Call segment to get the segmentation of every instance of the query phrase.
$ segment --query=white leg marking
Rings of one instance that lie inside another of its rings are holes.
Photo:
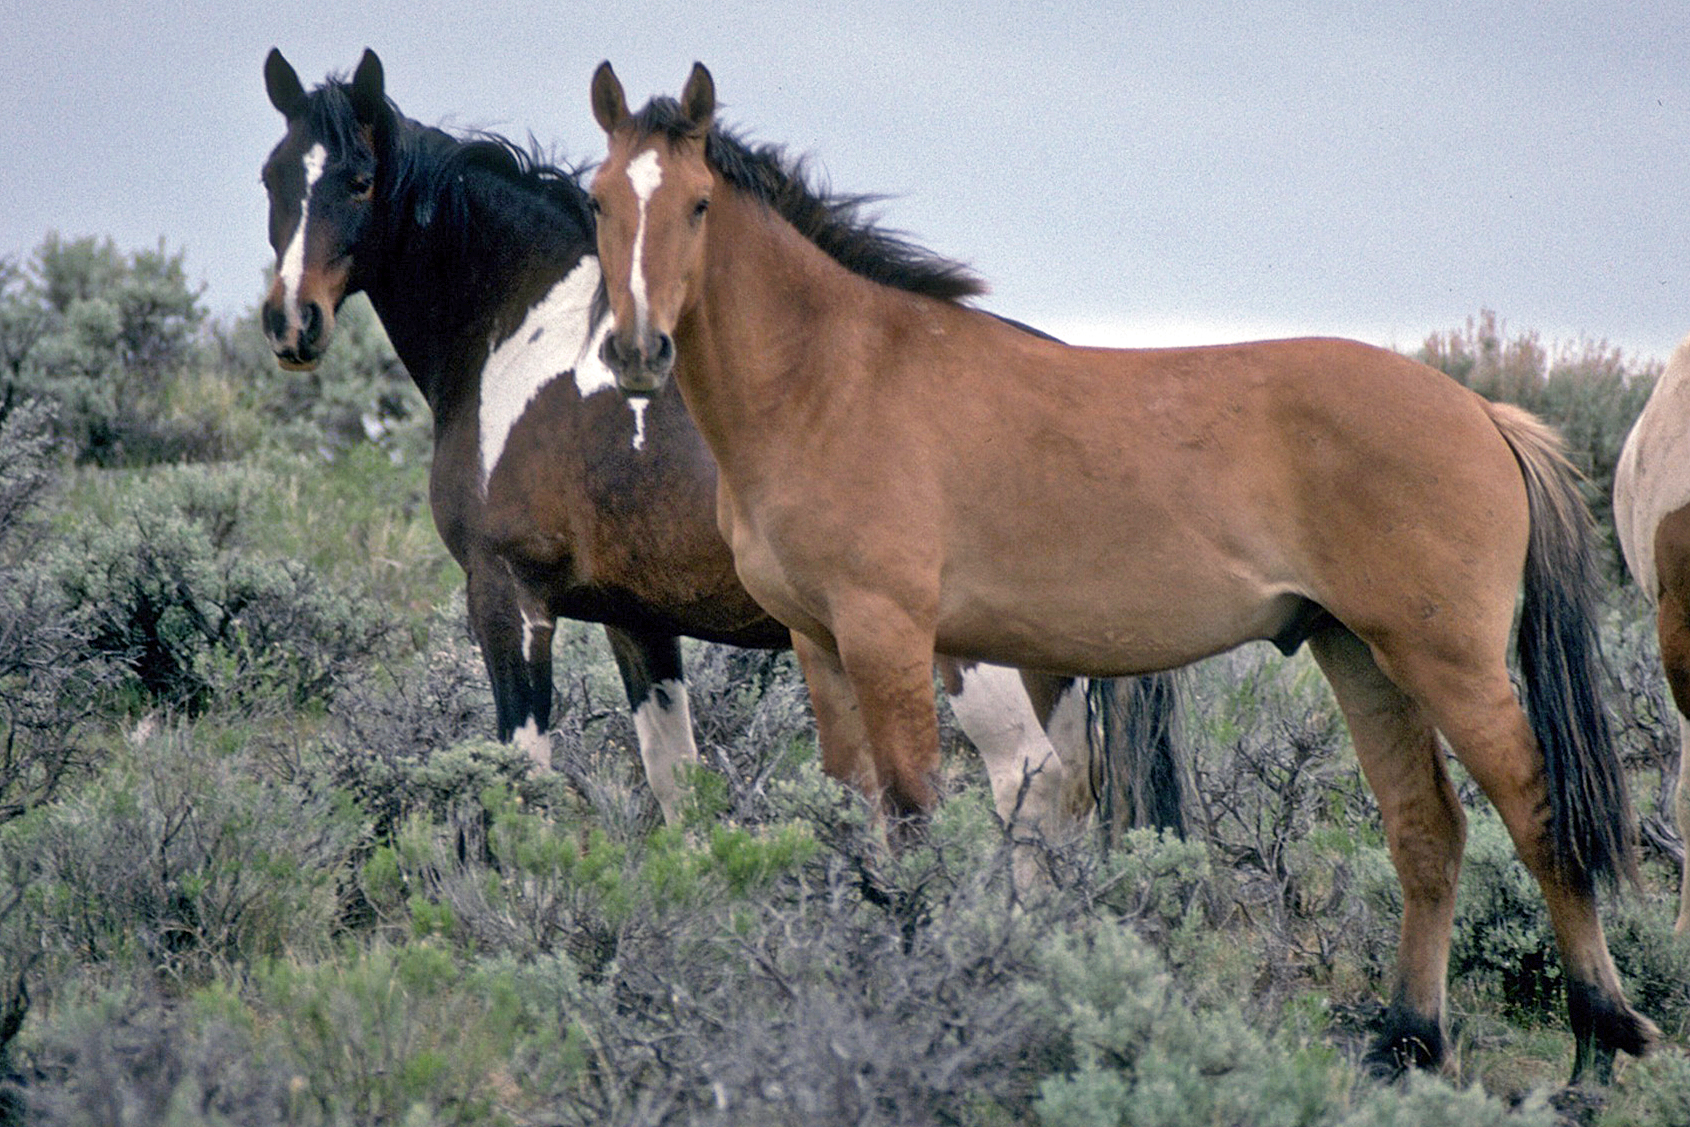
[[[551,768],[551,742],[548,736],[540,731],[535,720],[531,716],[524,725],[513,733],[512,742],[529,756],[538,772],[549,772]]]
[[[481,374],[480,417],[481,486],[483,494],[514,427],[541,390],[553,380],[571,371],[582,399],[615,386],[614,378],[599,358],[599,347],[611,326],[611,318],[605,316],[597,325],[592,322],[593,302],[600,283],[599,259],[591,255],[583,257],[571,272],[556,283],[528,313],[516,331],[502,341],[493,343]]]
[[[303,323],[298,308],[298,296],[303,277],[306,237],[310,197],[315,184],[322,174],[326,161],[326,148],[320,143],[316,143],[305,153],[303,159],[305,190],[301,199],[299,220],[283,254],[279,272],[283,285],[285,314],[292,328],[299,329]]]
[[[962,689],[950,699],[959,724],[980,753],[988,771],[998,812],[1007,823],[1016,818],[1023,822],[1044,828],[1063,773],[1062,762],[1038,721],[1017,671],[1005,667],[982,664],[961,666]]]
[[[688,694],[683,680],[668,679],[653,685],[651,695],[634,711],[634,723],[648,780],[657,798],[666,823],[674,825],[680,817],[681,789],[679,770],[683,765],[694,765],[701,762],[694,739]]]
[[[631,254],[630,275],[630,290],[635,304],[636,330],[640,340],[644,341],[649,321],[648,293],[643,271],[643,244],[646,227],[648,203],[662,181],[662,169],[656,149],[648,148],[627,164],[626,173],[637,198],[639,210],[636,232]]]
[[[645,412],[649,402],[647,398],[641,397],[628,400],[634,412],[636,428],[632,446],[636,450],[643,450],[645,442]]]
[[[1077,677],[1057,699],[1045,727],[1046,732],[1063,765],[1065,778],[1062,793],[1062,808],[1068,817],[1077,819],[1090,810],[1094,803],[1090,777],[1091,735],[1087,699],[1088,681]]]

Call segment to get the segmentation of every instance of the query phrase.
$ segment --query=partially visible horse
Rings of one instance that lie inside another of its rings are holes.
[[[714,521],[716,468],[675,390],[629,405],[597,356],[606,329],[588,198],[573,174],[537,163],[497,136],[460,139],[402,116],[385,95],[382,63],[367,50],[349,82],[330,80],[308,94],[280,52],[272,50],[264,67],[268,95],[288,128],[263,167],[277,271],[261,316],[276,357],[285,368],[312,368],[330,344],[336,311],[346,295],[364,290],[434,417],[430,498],[437,529],[466,574],[470,620],[493,685],[499,739],[523,737],[543,768],[553,691],[550,649],[557,618],[602,622],[631,704],[647,776],[667,819],[677,815],[677,767],[697,760],[678,636],[748,647],[786,648],[791,635],[742,589]],[[1091,805],[1088,710],[1113,724],[1130,714],[1099,684],[1089,710],[1084,686],[1068,679],[947,661],[940,667],[960,724],[987,762],[1000,812],[1050,833]],[[1149,758],[1121,787],[1140,822],[1182,829],[1178,766],[1166,739],[1136,749]],[[1165,685],[1144,684],[1139,722],[1163,732],[1174,708]]]
[[[1635,873],[1634,824],[1602,702],[1592,523],[1556,434],[1523,410],[1487,402],[1435,370],[1392,352],[1345,340],[1296,340],[1204,348],[1126,351],[1074,348],[1019,332],[962,301],[982,288],[961,268],[891,237],[812,189],[775,148],[752,148],[714,125],[714,82],[696,65],[682,95],[631,113],[607,63],[592,81],[592,109],[608,137],[608,155],[592,179],[601,263],[616,327],[602,349],[625,392],[659,394],[673,376],[719,467],[717,516],[747,590],[795,633],[830,769],[907,811],[930,807],[938,764],[930,667],[935,653],[1106,677],[1170,668],[1262,638],[1289,652],[1307,642],[1334,690],[1380,808],[1405,901],[1394,997],[1373,1058],[1382,1066],[1446,1062],[1445,980],[1465,822],[1438,740],[1440,734],[1497,808],[1546,899],[1560,946],[1576,1048],[1574,1077],[1608,1074],[1616,1050],[1642,1054],[1659,1032],[1626,1002],[1597,915],[1595,884]],[[1529,718],[1511,686],[1508,653],[1521,583],[1525,592],[1518,639]]]
[[[1625,441],[1615,474],[1614,515],[1619,540],[1630,573],[1656,609],[1660,656],[1672,696],[1679,714],[1680,744],[1679,776],[1675,802],[1676,824],[1687,851],[1682,866],[1676,932],[1690,932],[1690,337],[1678,346]]]

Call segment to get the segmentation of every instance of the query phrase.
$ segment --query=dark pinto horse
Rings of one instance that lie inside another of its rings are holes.
[[[1657,611],[1659,649],[1669,688],[1680,716],[1680,771],[1674,804],[1676,821],[1682,840],[1690,845],[1690,341],[1689,337],[1678,346],[1626,440],[1615,472],[1614,511],[1617,533],[1629,571]],[[1690,932],[1690,851],[1688,847],[1681,866],[1680,897],[1675,929],[1680,934]]]
[[[959,300],[979,289],[958,268],[840,217],[773,148],[753,149],[714,125],[714,83],[696,65],[680,99],[656,99],[634,114],[607,63],[592,81],[592,107],[610,142],[593,180],[600,256],[616,327],[603,352],[629,395],[653,395],[672,373],[719,466],[718,515],[742,580],[760,604],[793,629],[831,769],[916,810],[933,802],[937,753],[929,667],[935,653],[1106,677],[1170,668],[1261,638],[1288,652],[1307,642],[1334,689],[1379,804],[1405,901],[1395,990],[1374,1060],[1383,1068],[1446,1063],[1445,980],[1465,822],[1440,749],[1439,733],[1496,806],[1547,900],[1560,946],[1577,1049],[1573,1075],[1607,1074],[1616,1049],[1642,1054],[1659,1032],[1626,1002],[1598,920],[1595,884],[1636,870],[1628,798],[1600,699],[1591,522],[1554,432],[1520,409],[1489,403],[1426,365],[1356,342],[1316,339],[1190,349],[1125,351],[1073,348],[1018,332]],[[1517,592],[1525,590],[1519,641],[1530,719],[1514,695],[1507,660]]]
[[[666,817],[677,813],[677,766],[697,761],[678,635],[762,649],[790,646],[789,630],[758,607],[738,581],[714,520],[716,469],[675,391],[629,405],[598,358],[607,329],[587,197],[573,175],[535,162],[496,136],[459,139],[404,117],[386,97],[380,60],[367,51],[349,83],[332,79],[308,94],[279,51],[265,63],[266,90],[288,127],[263,169],[278,273],[262,311],[265,330],[283,367],[312,368],[330,343],[336,310],[347,295],[364,290],[434,415],[431,505],[438,530],[467,575],[469,615],[493,684],[499,738],[524,737],[541,768],[548,765],[552,630],[559,616],[603,623],[632,707],[646,773]],[[1140,682],[1128,689],[1141,704],[1112,706],[1115,685],[1094,685],[1091,706],[1074,680],[948,661],[940,666],[960,724],[988,764],[1000,812],[1052,835],[1092,805],[1091,770],[1119,769],[1122,820],[1180,828],[1179,772],[1166,738],[1140,740],[1130,758],[1089,761],[1090,713],[1162,736],[1174,711],[1167,683]]]

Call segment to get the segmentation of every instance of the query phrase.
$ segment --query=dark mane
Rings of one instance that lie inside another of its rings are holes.
[[[790,157],[777,145],[752,146],[717,126],[706,137],[706,159],[732,186],[755,195],[789,222],[822,251],[859,276],[906,291],[952,301],[985,294],[986,284],[965,265],[942,257],[877,224],[863,209],[882,197],[836,194],[811,185],[805,159]],[[661,134],[673,142],[697,135],[675,99],[656,97],[629,120],[640,137]]]
[[[496,133],[480,131],[459,137],[404,117],[390,99],[387,103],[395,123],[391,152],[381,155],[392,164],[378,180],[387,204],[413,207],[415,224],[424,228],[441,219],[457,231],[465,228],[468,218],[467,172],[479,169],[566,215],[584,233],[593,229],[585,191],[580,184],[580,171],[549,163],[532,143],[528,151]],[[309,95],[308,115],[312,133],[328,147],[339,152],[363,142],[345,80],[333,76]]]

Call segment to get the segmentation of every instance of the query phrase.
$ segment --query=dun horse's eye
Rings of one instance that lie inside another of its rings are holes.
[[[601,215],[603,211],[602,201],[597,196],[589,196],[587,203],[588,210],[595,216]]]
[[[710,201],[708,197],[699,199],[693,208],[693,216],[694,220],[702,219],[709,209]]]

